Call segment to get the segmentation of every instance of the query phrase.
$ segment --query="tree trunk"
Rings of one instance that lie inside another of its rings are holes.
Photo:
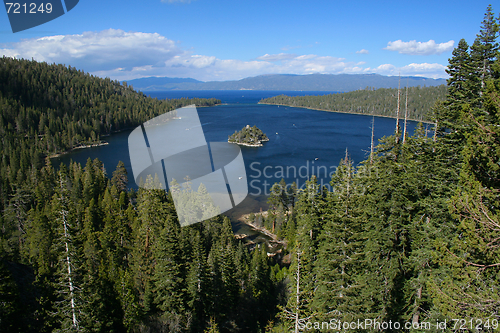
[[[412,321],[413,324],[417,323],[417,325],[419,321],[419,317],[420,313],[418,304],[417,300],[420,300],[421,298],[422,290],[422,286],[417,289],[417,297],[415,300],[415,313],[413,314]]]
[[[399,141],[399,123],[400,105],[400,80],[399,78],[398,88],[397,105],[396,123],[396,127],[395,131],[396,137],[396,143],[400,142]]]
[[[300,279],[300,253],[298,249],[297,251],[297,263],[296,284],[296,302],[295,323],[295,333],[299,333],[299,322],[300,302],[300,283],[299,285]]]

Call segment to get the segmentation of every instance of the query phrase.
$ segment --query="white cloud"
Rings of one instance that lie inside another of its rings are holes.
[[[380,72],[391,73],[397,68],[394,65],[390,64],[383,64],[374,69],[375,72]]]
[[[382,75],[395,76],[400,74],[404,76],[416,76],[432,78],[449,78],[445,71],[446,66],[440,64],[434,63],[431,64],[427,63],[413,63],[401,67],[397,67],[391,64],[383,64],[375,68],[368,68],[364,70],[365,72],[381,74]]]
[[[355,52],[358,54],[369,54],[369,51],[365,49],[361,49],[361,50]]]
[[[446,77],[445,66],[438,64],[412,64],[399,68],[389,64],[381,65],[375,68],[366,68],[364,62],[354,62],[341,58],[311,54],[296,55],[287,53],[267,54],[250,61],[231,59],[220,59],[214,56],[194,54],[181,48],[177,43],[157,33],[126,32],[121,30],[110,29],[98,32],[85,32],[81,34],[53,36],[35,39],[26,39],[11,45],[7,48],[0,48],[0,55],[29,59],[51,63],[63,63],[101,77],[109,77],[113,79],[122,80],[151,76],[189,77],[204,81],[221,80],[234,80],[264,74],[300,74],[323,73],[335,74],[346,73],[378,73],[388,75],[398,75],[399,70],[403,75],[416,75],[432,77]]]
[[[418,55],[424,55],[441,54],[453,50],[454,42],[453,40],[443,43],[436,44],[434,40],[430,40],[426,42],[418,42],[414,40],[407,42],[403,42],[401,39],[396,41],[390,41],[385,49],[392,51],[396,51],[401,54]]]
[[[268,54],[262,55],[264,56],[257,57],[257,60],[261,60],[273,62],[278,61],[292,59],[296,57],[296,55],[295,54],[281,53],[279,54],[271,54],[273,55]]]
[[[14,44],[11,49],[0,49],[0,53],[7,56],[45,61],[49,63],[61,63],[84,69],[90,72],[99,71],[117,67],[128,68],[150,65],[159,65],[163,60],[187,53],[177,46],[175,42],[155,33],[126,32],[121,30],[108,29],[100,32],[86,32],[82,34],[46,37],[37,39],[26,39]]]

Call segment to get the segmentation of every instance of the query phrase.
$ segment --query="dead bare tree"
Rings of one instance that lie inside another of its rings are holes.
[[[371,138],[370,155],[370,165],[373,164],[374,145],[374,110],[373,108],[372,116],[371,133]]]
[[[396,143],[398,143],[400,138],[399,137],[399,133],[400,129],[399,124],[400,104],[400,83],[401,79],[399,75],[398,91],[397,100],[397,106],[396,123],[396,127],[395,131],[396,139]]]
[[[403,144],[405,143],[407,132],[407,126],[408,108],[408,81],[407,83],[406,90],[406,94],[405,111],[404,121],[403,138]]]
[[[312,315],[302,318],[300,317],[302,300],[301,299],[300,281],[301,273],[301,258],[302,252],[298,246],[296,252],[297,263],[297,267],[295,277],[296,282],[295,289],[295,304],[290,307],[294,309],[291,310],[284,308],[284,317],[294,322],[294,332],[297,333],[302,329],[300,324],[310,319]]]
[[[64,244],[64,263],[66,267],[67,273],[67,283],[66,287],[69,292],[69,296],[71,316],[71,320],[73,328],[78,328],[78,323],[76,313],[75,290],[72,267],[70,245],[71,239],[69,231],[70,227],[68,219],[69,212],[66,194],[66,185],[62,175],[61,175],[59,179],[59,185],[61,193],[59,199],[60,208],[58,213],[59,217],[58,219],[62,225],[62,241]]]

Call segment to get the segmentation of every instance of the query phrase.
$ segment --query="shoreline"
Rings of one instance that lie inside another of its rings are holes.
[[[47,155],[46,157],[51,158],[56,158],[61,156],[72,152],[78,149],[82,149],[96,147],[107,145],[109,144],[109,143],[105,141],[100,141],[102,142],[92,144],[84,145],[72,148],[63,152],[57,153],[51,155]],[[101,137],[108,137],[114,134],[129,130],[134,129],[134,127],[128,127],[121,129],[112,131],[109,133],[101,135]],[[195,106],[198,107],[210,107],[220,105],[224,104],[223,103],[219,103],[211,106]]]
[[[49,158],[56,158],[61,156],[72,152],[76,150],[81,149],[96,147],[107,145],[109,144],[108,142],[104,141],[101,142],[92,144],[84,145],[72,148],[63,152],[50,155],[46,156]]]
[[[227,105],[227,103],[216,103],[218,104],[210,105],[195,105],[196,108],[200,107],[201,108],[208,107],[212,107],[222,105]]]
[[[228,143],[231,143],[244,146],[251,147],[262,147],[263,145],[262,143],[256,144],[241,143],[228,141]]]
[[[272,233],[272,232],[263,227],[256,226],[253,222],[252,224],[248,219],[250,215],[251,214],[242,214],[237,220],[247,225],[261,233],[271,238],[273,242],[279,243],[286,246],[286,242],[283,240],[278,239],[277,235]],[[267,217],[268,211],[263,211],[260,213],[255,213],[254,212],[255,216],[260,215],[262,215],[262,217]]]
[[[268,105],[274,105],[290,107],[307,109],[312,110],[326,112],[330,112],[348,114],[352,114],[368,116],[373,117],[371,116],[386,118],[396,119],[397,118],[393,116],[381,115],[374,115],[363,113],[355,112],[339,111],[323,109],[316,108],[303,106],[294,106],[285,104],[281,104],[267,103],[258,102],[257,104]],[[423,120],[412,119],[408,118],[407,120],[429,124],[434,124],[434,122]],[[400,120],[404,120],[404,118],[399,118]]]
[[[268,139],[266,140],[262,140],[257,144],[242,143],[231,141],[228,140],[228,143],[232,143],[244,146],[253,147],[261,147],[263,146],[262,142],[267,142],[270,140]]]
[[[261,147],[263,146],[262,142],[267,142],[271,140],[268,137],[267,139],[261,140],[260,140],[258,144],[242,143],[237,142],[228,140],[228,143],[232,143],[244,146],[253,147]]]
[[[107,145],[109,144],[109,143],[105,141],[100,141],[102,142],[90,144],[78,146],[70,149],[63,152],[57,153],[51,155],[47,155],[46,157],[51,158],[56,158],[61,156],[72,152],[78,149],[82,149],[96,147]],[[101,137],[108,137],[114,134],[129,130],[134,129],[134,127],[128,127],[121,129],[112,131],[109,133],[101,135]],[[196,106],[197,108],[200,107],[211,107],[219,105],[223,105],[223,103],[218,103],[218,104],[202,106]]]

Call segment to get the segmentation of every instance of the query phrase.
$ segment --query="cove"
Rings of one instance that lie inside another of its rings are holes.
[[[332,174],[347,151],[356,165],[368,157],[370,146],[372,116],[320,111],[307,109],[281,106],[257,104],[260,99],[284,93],[290,95],[302,95],[327,94],[332,92],[231,91],[169,91],[146,93],[155,98],[175,98],[190,97],[208,98],[213,97],[221,100],[223,104],[212,107],[197,108],[207,142],[227,142],[228,136],[247,125],[255,125],[268,135],[269,139],[262,147],[251,147],[241,146],[247,174],[249,196],[237,207],[225,213],[234,220],[242,214],[267,209],[266,200],[272,185],[284,178],[288,186],[294,181],[300,189],[304,187],[307,180],[313,175],[317,176],[319,184],[328,186]],[[128,135],[131,131],[124,131],[104,138],[109,144],[102,146],[77,150],[52,159],[53,164],[57,166],[61,163],[67,164],[72,160],[85,165],[88,158],[102,160],[109,177],[120,160],[124,162],[129,174],[129,187],[137,188],[132,176],[128,147]],[[393,134],[395,127],[395,119],[379,117],[375,117],[375,140]],[[418,123],[411,121],[408,130],[411,135]]]

